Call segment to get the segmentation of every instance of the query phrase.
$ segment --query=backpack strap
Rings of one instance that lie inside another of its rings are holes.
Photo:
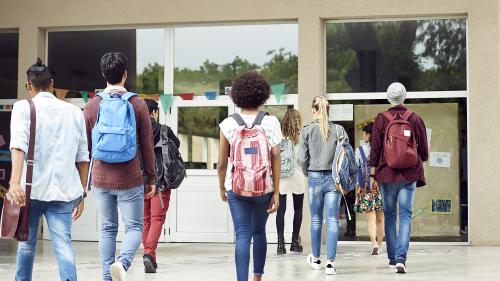
[[[236,113],[230,116],[236,121],[239,126],[246,126],[246,123],[243,119],[240,114]]]
[[[393,121],[395,118],[396,117],[392,115],[389,111],[386,111],[381,113],[386,119],[388,119],[389,122]]]
[[[406,110],[402,116],[401,117],[403,120],[408,121],[410,117],[414,114],[414,112],[410,110]]]
[[[111,100],[111,96],[106,92],[101,92],[99,93],[95,94],[103,99],[101,100]]]
[[[130,98],[134,96],[138,96],[137,95],[136,93],[128,92],[124,94],[120,97],[124,100],[129,101]]]
[[[256,125],[261,125],[262,122],[265,116],[269,115],[268,112],[265,112],[259,111],[253,123],[252,127],[254,127]]]

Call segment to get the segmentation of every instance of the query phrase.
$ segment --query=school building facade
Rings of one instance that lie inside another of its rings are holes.
[[[0,6],[0,203],[10,178],[9,131],[12,103],[28,97],[25,88],[26,70],[39,57],[55,71],[55,95],[83,108],[85,101],[106,86],[99,69],[100,56],[108,51],[122,51],[129,57],[128,88],[146,97],[159,99],[162,109],[160,120],[170,125],[181,139],[181,152],[188,165],[188,177],[180,188],[173,192],[162,242],[234,242],[234,236],[228,206],[219,200],[216,170],[219,130],[218,123],[237,110],[228,96],[232,80],[241,73],[255,69],[260,70],[272,85],[274,94],[263,109],[281,118],[289,107],[301,111],[304,124],[311,120],[311,103],[314,96],[325,95],[331,103],[330,118],[346,127],[354,146],[359,145],[362,135],[360,128],[388,107],[384,91],[391,82],[401,81],[408,90],[407,106],[421,115],[426,122],[431,154],[426,168],[427,186],[417,191],[414,209],[412,240],[416,242],[474,245],[500,245],[498,170],[496,148],[500,146],[500,0],[447,0],[435,1],[365,0],[343,1],[339,0],[247,1],[222,0],[202,1],[191,0],[141,1],[23,1],[3,0]],[[74,240],[97,241],[98,219],[95,203],[90,195],[82,218],[74,225]],[[367,241],[366,218],[358,214],[356,221],[356,238],[341,237],[342,240]],[[308,207],[305,201],[302,241],[307,243],[309,235]],[[269,240],[277,240],[273,215],[268,222]],[[289,239],[291,232],[292,202],[288,206],[286,231]],[[48,233],[42,229],[41,238],[49,238]],[[341,228],[346,229],[344,217]]]

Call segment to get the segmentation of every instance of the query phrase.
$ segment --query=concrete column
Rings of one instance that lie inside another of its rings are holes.
[[[312,119],[311,105],[313,97],[325,94],[324,85],[325,76],[324,21],[317,16],[313,15],[309,15],[304,17],[299,18],[299,51],[298,74],[298,86],[299,98],[298,102],[299,110],[302,116],[303,125],[309,123]],[[311,219],[308,203],[308,193],[306,187],[303,216],[303,221],[301,229],[301,234],[303,245],[310,245],[310,225]],[[309,251],[307,248],[305,251]]]
[[[45,30],[39,28],[33,25],[27,24],[20,26],[19,31],[19,40],[18,75],[18,99],[25,99],[29,96],[25,88],[26,76],[26,71],[30,66],[36,62],[36,58],[40,57],[45,64]]]
[[[492,153],[492,148],[500,147],[500,134],[498,129],[500,125],[500,117],[498,113],[500,109],[500,85],[499,81],[500,73],[500,39],[498,30],[500,26],[499,11],[499,4],[497,0],[480,2],[468,1],[468,55],[469,121],[469,168],[470,172],[469,179],[469,226],[470,240],[473,245],[500,245],[500,241],[496,234],[500,232],[500,221],[497,216],[500,211],[498,183],[498,153]]]

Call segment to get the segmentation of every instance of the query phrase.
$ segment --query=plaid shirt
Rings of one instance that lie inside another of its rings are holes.
[[[408,120],[412,128],[417,144],[419,159],[417,166],[413,168],[401,169],[392,169],[388,167],[384,155],[384,136],[386,128],[390,121],[381,114],[378,114],[373,127],[371,142],[371,150],[369,162],[372,167],[377,167],[375,175],[375,179],[380,183],[417,182],[417,188],[426,185],[424,173],[423,161],[427,161],[429,152],[428,147],[426,129],[424,122],[420,116],[415,113]],[[393,115],[400,113],[402,114],[408,109],[401,105],[393,107],[388,110]]]

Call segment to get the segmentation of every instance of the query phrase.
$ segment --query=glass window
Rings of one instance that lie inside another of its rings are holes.
[[[0,32],[0,46],[2,46],[0,49],[0,99],[17,99],[18,71],[18,45],[19,37],[18,33],[8,32]]]
[[[412,241],[461,242],[467,241],[468,224],[467,157],[467,121],[466,100],[461,98],[453,99],[410,99],[405,102],[408,108],[418,113],[423,119],[426,125],[430,149],[430,161],[424,164],[427,186],[417,190],[413,211]],[[371,101],[344,101],[340,103],[353,108],[352,120],[338,122],[345,127],[354,149],[364,143],[362,127],[376,117],[377,113],[387,110],[390,106],[385,101],[373,100]],[[356,235],[356,240],[369,240],[367,228],[366,214],[356,214],[354,222],[342,223],[341,235],[349,228],[354,228]],[[354,193],[346,196],[349,205],[354,205]],[[439,159],[440,155],[444,155],[440,163]],[[346,240],[353,237],[342,237]],[[347,220],[345,214],[342,220]],[[336,100],[334,104],[340,104]]]
[[[395,81],[399,81],[405,85],[408,91],[450,91],[467,89],[466,54],[466,19],[428,19],[422,20],[395,21],[328,23],[326,28],[327,92],[332,93],[367,92],[385,92],[389,84]]]
[[[282,122],[287,110],[293,108],[293,105],[265,105],[261,107],[261,111],[264,111],[269,113],[269,115],[274,116],[275,116],[280,120],[278,121]]]
[[[218,158],[219,139],[220,135],[219,123],[223,121],[228,115],[228,107],[224,106],[218,107],[178,107],[178,137],[180,141],[180,152],[189,169],[206,169],[211,170],[216,169]]]
[[[286,83],[285,93],[297,94],[298,64],[298,29],[297,24],[275,24],[271,25],[243,25],[175,28],[174,93],[192,93],[203,96],[205,92],[214,92],[221,95],[225,94],[235,78],[242,73],[252,70],[258,70],[267,78],[270,84]]]
[[[100,57],[108,51],[116,51],[123,52],[128,58],[128,78],[126,86],[128,90],[141,94],[161,94],[164,90],[164,82],[165,40],[164,29],[124,29],[120,30],[48,32],[48,65],[56,72],[55,87],[70,90],[66,97],[78,97],[78,91],[86,91],[93,92],[106,87],[106,82],[100,73]]]

